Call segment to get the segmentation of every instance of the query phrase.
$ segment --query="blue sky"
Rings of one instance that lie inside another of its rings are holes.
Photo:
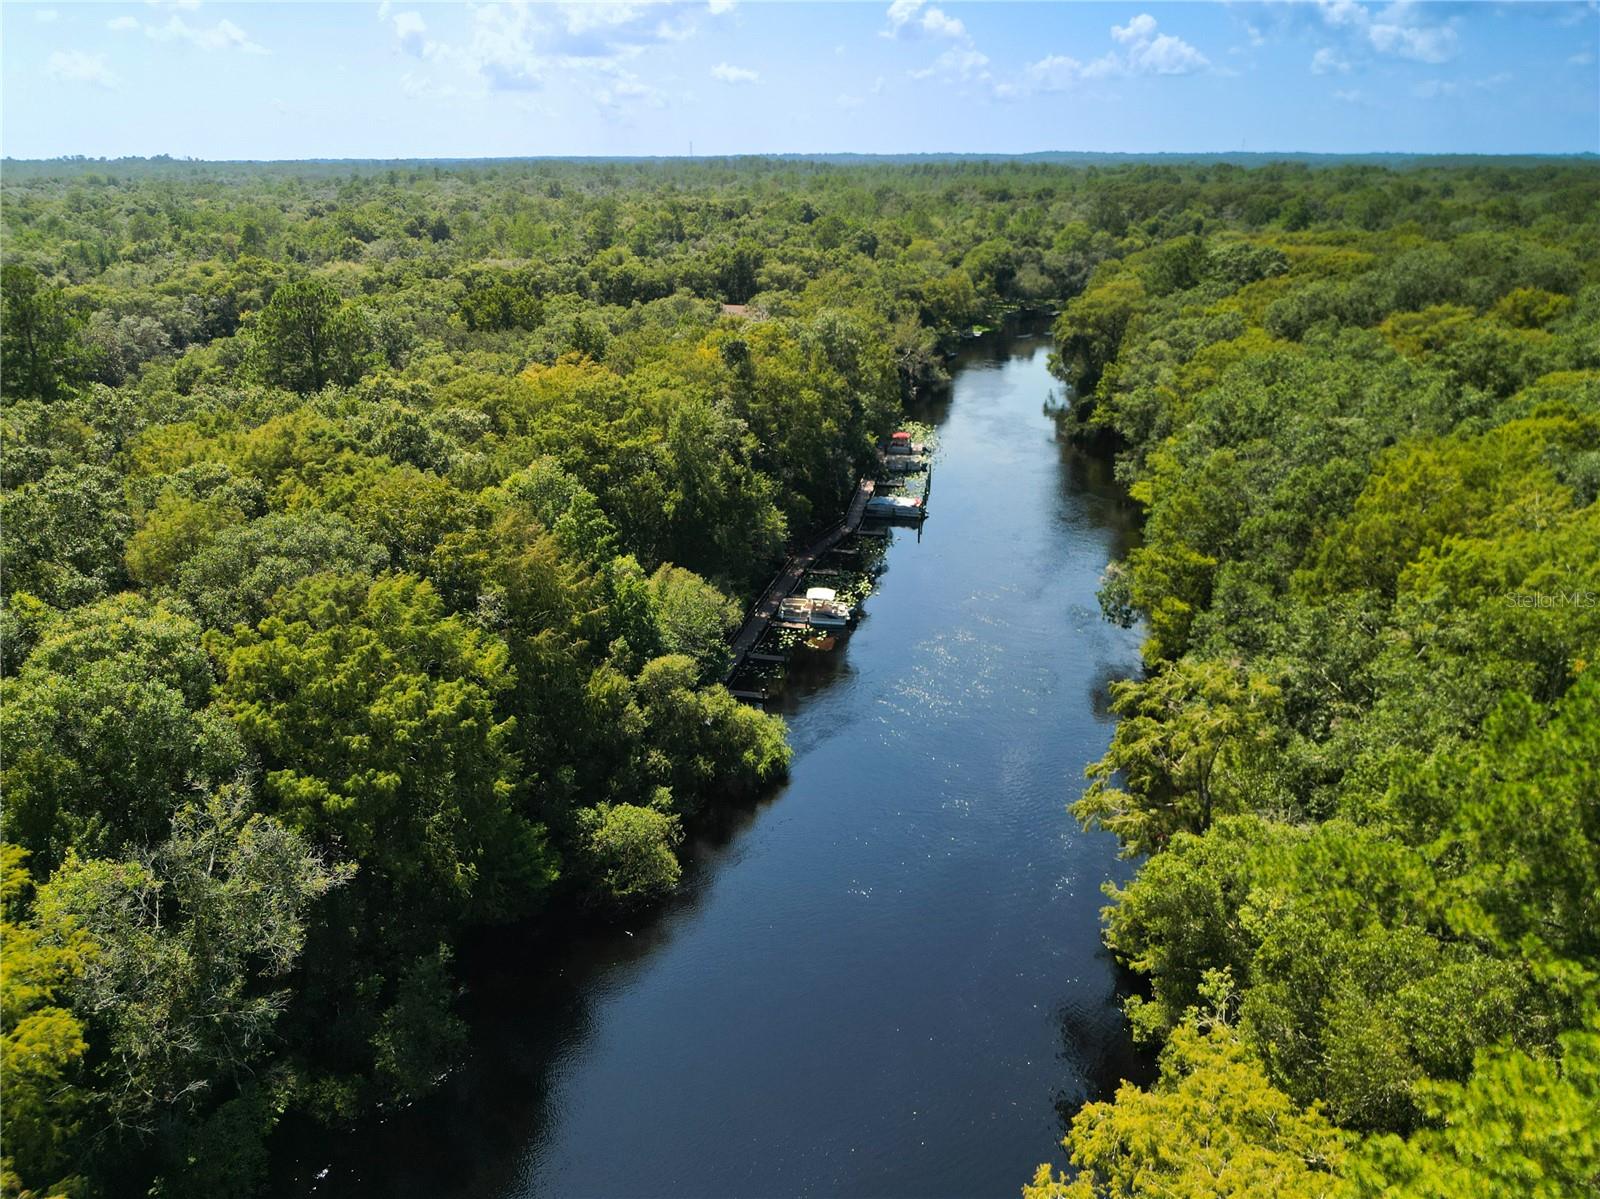
[[[1600,150],[1600,18],[1595,3],[1110,3],[761,3],[633,4],[209,3],[9,3],[0,8],[1,153],[11,156],[166,154],[207,158],[404,157],[657,154],[762,152],[1271,151],[1571,152]]]

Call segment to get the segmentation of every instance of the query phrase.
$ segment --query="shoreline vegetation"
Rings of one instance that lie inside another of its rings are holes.
[[[1160,1053],[1160,1077],[1080,1110],[1066,1138],[1073,1176],[1040,1167],[1024,1199],[1102,1199],[1138,1195],[1578,1197],[1600,1186],[1600,651],[1600,191],[1593,171],[1427,173],[1376,178],[1336,216],[1313,192],[1286,198],[1270,233],[1224,212],[1103,263],[1056,321],[1057,369],[1076,397],[1061,419],[1072,436],[1116,451],[1118,474],[1145,511],[1143,543],[1105,573],[1100,599],[1109,619],[1145,623],[1145,675],[1113,688],[1117,731],[1073,810],[1084,824],[1114,831],[1141,868],[1126,887],[1108,887],[1107,942],[1146,987],[1126,1005],[1137,1038]]]
[[[1110,945],[1152,984],[1129,1017],[1164,1052],[1161,1082],[1084,1110],[1070,1141],[1083,1173],[1035,1180],[1030,1194],[1134,1195],[1143,1126],[1174,1147],[1181,1172],[1216,1164],[1184,1131],[1218,1121],[1286,1196],[1384,1177],[1421,1195],[1430,1170],[1475,1169],[1452,1112],[1523,1127],[1538,1169],[1571,1171],[1593,1094],[1596,853],[1594,607],[1491,604],[1492,596],[1597,590],[1597,168],[1583,160],[1417,167],[1196,162],[1081,167],[1030,161],[772,160],[239,165],[165,161],[8,164],[0,201],[3,259],[3,808],[7,1196],[251,1196],[264,1184],[271,1131],[286,1114],[335,1126],[435,1087],[463,1046],[453,954],[464,937],[572,905],[625,915],[673,891],[685,822],[784,777],[783,722],[737,703],[719,684],[730,628],[788,546],[834,518],[911,394],[942,382],[945,353],[1012,311],[1052,310],[1073,433],[1111,448],[1148,519],[1144,546],[1106,576],[1107,613],[1148,622],[1147,676],[1119,688],[1117,737],[1077,810],[1148,859],[1110,909]]]

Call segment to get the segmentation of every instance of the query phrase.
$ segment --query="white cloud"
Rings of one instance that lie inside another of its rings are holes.
[[[1342,59],[1336,51],[1330,47],[1322,47],[1316,51],[1311,61],[1311,73],[1320,75],[1331,73],[1348,73],[1352,67],[1348,60]]]
[[[192,25],[174,11],[163,24],[145,24],[131,16],[121,16],[107,22],[107,28],[114,31],[134,31],[142,29],[146,36],[154,40],[183,42],[206,52],[236,50],[247,53],[264,54],[268,52],[264,47],[251,40],[240,27],[225,18],[210,26]],[[167,6],[175,8],[192,8],[198,5],[180,3]]]
[[[696,19],[706,11],[679,12],[652,0],[613,4],[535,4],[514,0],[508,3],[480,5],[474,11],[470,35],[463,43],[426,42],[422,55],[473,74],[491,90],[534,91],[559,72],[599,75],[607,106],[637,93],[616,84],[626,64],[653,47],[682,41],[697,32]]]
[[[1177,37],[1169,35],[1159,35],[1146,45],[1138,47],[1131,53],[1131,63],[1137,73],[1174,74],[1184,74],[1196,72],[1209,66],[1209,60],[1194,46]]]
[[[1063,55],[1050,55],[1028,66],[1024,74],[1029,85],[1035,90],[1048,91],[1060,91],[1069,87],[1081,76],[1083,65],[1077,59]]]
[[[407,11],[394,14],[390,19],[396,37],[402,49],[409,53],[420,56],[425,52],[427,43],[425,38],[426,24],[420,13],[415,11]]]
[[[1125,72],[1131,74],[1186,74],[1201,70],[1210,65],[1208,59],[1195,47],[1175,36],[1157,33],[1157,20],[1148,14],[1140,14],[1123,27],[1113,26],[1111,31],[1113,39],[1127,47],[1124,62]]]
[[[1112,38],[1119,43],[1132,44],[1148,41],[1155,34],[1157,23],[1154,17],[1147,13],[1136,16],[1125,26],[1112,26],[1111,31]]]
[[[610,114],[645,105],[663,108],[667,98],[630,69],[642,56],[694,36],[709,13],[730,11],[732,3],[701,5],[692,9],[651,0],[604,4],[509,2],[474,5],[465,35],[448,41],[427,28],[420,13],[396,12],[388,2],[379,5],[378,18],[391,27],[402,49],[430,66],[430,74],[408,73],[404,85],[409,95],[427,97],[454,94],[464,98],[495,93],[534,93],[559,80],[564,91],[587,97]],[[531,100],[514,102],[532,111]]]
[[[907,26],[911,19],[922,6],[924,0],[893,0],[886,13],[889,26],[887,36],[893,36]]]
[[[121,80],[109,68],[106,55],[102,53],[91,54],[80,51],[58,51],[51,54],[44,69],[49,77],[63,82],[86,83],[109,89],[116,88]]]
[[[603,109],[620,112],[630,105],[641,103],[657,109],[665,107],[666,102],[661,93],[629,72],[621,72],[618,76],[598,87],[592,94],[595,103]]]
[[[915,79],[938,79],[953,82],[989,79],[989,58],[977,49],[963,22],[935,6],[924,7],[924,0],[894,0],[886,11],[888,26],[880,35],[885,37],[928,38],[945,40],[956,43],[940,53],[928,66],[909,71],[908,75]]]
[[[1112,26],[1111,33],[1113,40],[1127,48],[1121,53],[1111,51],[1078,70],[1082,77],[1090,79],[1137,75],[1181,75],[1201,71],[1210,66],[1209,59],[1194,46],[1173,35],[1159,33],[1157,20],[1147,13],[1136,16],[1124,26]]]
[[[37,23],[50,23],[55,22],[58,18],[59,14],[57,10],[52,8],[39,8],[34,10],[34,18]]]
[[[1318,8],[1324,25],[1339,32],[1338,36],[1383,55],[1433,64],[1441,63],[1454,58],[1460,45],[1454,16],[1443,5],[1431,6],[1411,0],[1397,0],[1375,14],[1372,8],[1355,0],[1318,0]],[[1436,19],[1441,10],[1446,14],[1442,20]]]
[[[757,71],[732,65],[725,62],[721,62],[710,69],[710,75],[717,80],[729,84],[744,84],[758,82],[760,77]]]
[[[1447,61],[1455,55],[1457,47],[1457,33],[1451,26],[1430,26],[1418,27],[1384,23],[1371,26],[1368,32],[1371,45],[1380,52],[1432,64]]]
[[[402,90],[409,97],[427,100],[453,100],[459,93],[455,87],[448,84],[440,85],[430,78],[408,72],[401,75],[400,82]]]
[[[1364,5],[1353,0],[1318,0],[1318,7],[1325,23],[1334,27],[1365,27],[1371,16]]]
[[[1027,65],[1018,83],[1002,85],[995,89],[997,97],[1005,99],[1029,92],[1050,92],[1066,90],[1078,82],[1143,75],[1182,75],[1210,69],[1211,63],[1197,48],[1175,36],[1160,33],[1156,19],[1148,14],[1138,14],[1125,25],[1110,27],[1111,38],[1124,49],[1114,49],[1086,63],[1069,55],[1053,54]]]
[[[164,26],[145,26],[145,33],[153,39],[165,41],[184,41],[206,52],[234,49],[250,53],[266,53],[265,48],[254,42],[234,23],[225,19],[210,27],[192,26],[175,13]]]
[[[1509,72],[1501,72],[1479,79],[1453,80],[1430,79],[1419,82],[1411,88],[1414,96],[1423,99],[1449,98],[1471,91],[1494,91],[1513,79]]]
[[[936,6],[924,7],[925,0],[893,0],[886,13],[888,28],[883,31],[883,36],[890,37],[923,35],[954,40],[968,40],[968,33],[962,21],[949,15]]]
[[[952,47],[941,54],[928,67],[910,72],[911,77],[916,79],[939,78],[955,80],[987,79],[988,56],[971,47]]]
[[[1122,76],[1129,74],[1127,62],[1115,53],[1107,53],[1085,65],[1078,71],[1082,78],[1094,80]]]
[[[733,11],[736,5],[735,0],[709,0],[707,7],[709,13],[715,17]]]
[[[964,39],[967,35],[964,24],[959,19],[950,17],[937,7],[930,7],[924,15],[922,25],[923,30],[933,36],[955,39]]]

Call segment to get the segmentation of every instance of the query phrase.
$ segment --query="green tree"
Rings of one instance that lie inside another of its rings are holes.
[[[181,564],[171,578],[170,589],[187,604],[205,627],[226,630],[238,623],[255,624],[267,615],[270,600],[280,590],[316,573],[373,575],[387,563],[387,554],[362,536],[343,516],[311,509],[270,514],[247,524],[225,526]]]
[[[248,793],[234,786],[180,809],[174,817],[170,836],[154,848],[126,860],[68,858],[38,891],[35,907],[41,943],[64,949],[87,941],[92,948],[72,984],[74,1009],[85,1014],[97,1046],[92,1101],[109,1132],[151,1134],[165,1118],[203,1112],[252,1080],[253,1071],[269,1054],[278,1016],[289,999],[284,984],[304,945],[308,920],[317,901],[348,878],[348,871],[328,867],[301,836],[267,816],[251,812]]]
[[[737,605],[721,592],[690,571],[664,563],[649,580],[655,621],[660,632],[660,643],[666,653],[687,655],[697,662],[703,680],[719,679],[731,659],[727,636],[739,623],[741,614]]]
[[[1593,1193],[1600,1187],[1600,1021],[1594,1020],[1561,1036],[1559,1056],[1540,1057],[1501,1048],[1480,1051],[1469,1082],[1433,1084],[1424,1089],[1431,1125],[1406,1140],[1391,1136],[1372,1139],[1350,1163],[1354,1195],[1415,1199],[1493,1199],[1513,1195],[1534,1199],[1563,1199]]]
[[[255,332],[266,380],[304,394],[320,391],[331,383],[346,386],[353,384],[373,361],[372,337],[364,317],[354,306],[342,300],[330,285],[314,279],[306,279],[279,286],[257,321]]]
[[[35,269],[10,262],[0,269],[0,373],[0,386],[9,401],[27,398],[54,400],[89,376],[89,356],[79,337],[84,323],[66,304],[61,289],[48,285]]]
[[[124,550],[133,522],[118,473],[102,466],[51,467],[40,480],[0,494],[0,554],[4,560],[8,591],[27,591],[54,605],[66,607],[86,603],[119,588],[125,583]]]
[[[1345,1140],[1319,1111],[1301,1109],[1268,1081],[1259,1062],[1226,1024],[1191,1020],[1178,1027],[1162,1056],[1161,1080],[1147,1092],[1124,1082],[1113,1102],[1088,1104],[1078,1114],[1064,1143],[1080,1172],[1071,1181],[1042,1165],[1023,1193],[1024,1199],[1209,1199],[1218,1195],[1249,1199],[1334,1199],[1347,1193],[1339,1174],[1348,1153]]]
[[[681,876],[681,868],[674,851],[682,836],[679,818],[657,808],[619,804],[584,810],[580,822],[588,868],[596,874],[606,900],[621,909],[633,908],[659,899],[675,890]],[[670,804],[670,795],[659,798]]]
[[[225,497],[193,499],[166,492],[141,527],[128,541],[126,555],[128,574],[136,582],[147,586],[167,583],[185,562],[225,528],[245,522],[245,514]]]
[[[81,857],[118,854],[128,845],[148,845],[163,835],[175,807],[196,789],[229,781],[245,767],[245,749],[225,716],[209,705],[213,674],[194,622],[142,597],[126,593],[52,619],[8,690],[0,721],[7,750],[3,771],[5,836],[31,851],[36,869],[50,870],[75,848]]]
[[[0,933],[5,950],[0,956],[0,1061],[3,1065],[5,1096],[5,1147],[0,1169],[6,1194],[29,1191],[62,1195],[75,1188],[64,1176],[88,1104],[80,1070],[89,1048],[83,1023],[69,1008],[69,997],[96,948],[80,927],[60,928],[47,937],[28,914],[33,883],[25,864],[26,852],[15,845],[0,844]]]
[[[1261,675],[1245,673],[1233,665],[1184,658],[1147,680],[1114,684],[1112,708],[1121,717],[1107,753],[1086,771],[1092,782],[1072,810],[1085,825],[1097,825],[1116,832],[1130,853],[1149,853],[1161,847],[1178,831],[1205,832],[1217,815],[1265,807],[1257,765],[1276,739],[1280,691]],[[1120,776],[1125,786],[1113,786]]]
[[[363,866],[364,887],[381,887],[406,908],[453,921],[472,911],[486,916],[521,909],[547,884],[553,871],[540,829],[517,812],[513,724],[497,714],[495,698],[513,685],[505,643],[450,615],[431,584],[406,574],[365,579],[321,574],[280,592],[268,617],[254,630],[241,628],[214,643],[224,666],[219,698],[262,760],[265,796],[274,811],[324,845],[338,846]]]
[[[790,758],[782,721],[739,703],[721,686],[697,690],[699,670],[694,660],[682,655],[667,655],[646,663],[635,682],[634,693],[643,718],[646,770],[652,784],[669,788],[677,809],[692,813],[710,798],[749,795],[784,775]]]

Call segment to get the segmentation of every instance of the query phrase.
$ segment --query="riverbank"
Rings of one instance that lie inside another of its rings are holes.
[[[1044,403],[1054,389],[1043,336],[985,337],[960,354],[951,388],[912,414],[941,428],[940,515],[922,534],[896,533],[861,624],[838,652],[795,659],[776,707],[788,718],[795,752],[789,784],[767,800],[713,813],[692,833],[682,894],[639,924],[558,947],[545,938],[507,937],[464,954],[474,1049],[466,1066],[425,1102],[341,1137],[299,1143],[280,1165],[281,1193],[416,1196],[704,1195],[709,1194],[966,1195],[1007,1190],[1038,1160],[1057,1159],[1062,1115],[1145,1067],[1125,1040],[1116,973],[1099,942],[1100,882],[1129,874],[1109,836],[1082,833],[1064,808],[1109,737],[1107,681],[1137,670],[1137,635],[1103,623],[1093,594],[1102,568],[1132,533],[1132,515],[1107,466],[1061,443]]]

